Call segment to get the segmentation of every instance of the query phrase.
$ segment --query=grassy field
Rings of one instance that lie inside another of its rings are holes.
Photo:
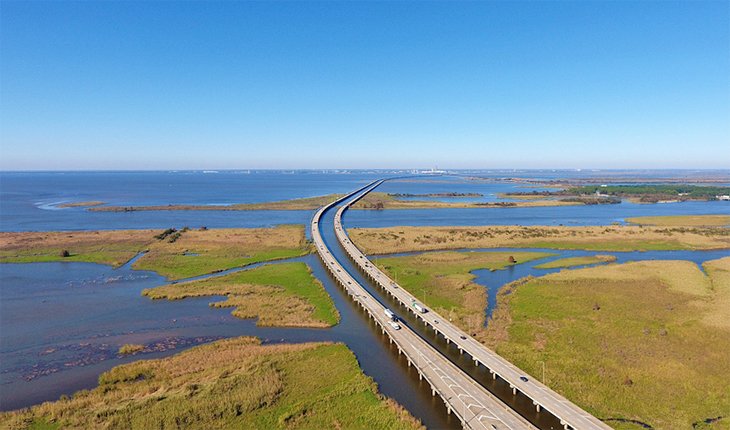
[[[592,256],[585,256],[564,258],[534,266],[535,268],[542,269],[565,268],[611,262],[616,261],[616,257],[611,255],[596,255]]]
[[[429,226],[419,227],[402,226],[382,228],[353,228],[348,230],[353,242],[367,254],[382,254],[402,252],[467,248],[521,247],[530,248],[578,249],[596,251],[689,250],[730,248],[730,230],[726,228],[611,226],[575,227],[525,226],[498,226],[442,227]]]
[[[479,269],[499,270],[516,263],[510,262],[510,256],[520,263],[547,256],[551,254],[531,252],[507,253],[499,252],[435,252],[412,256],[380,258],[374,261],[376,265],[427,306],[448,317],[456,324],[478,337],[482,334],[485,320],[485,310],[487,303],[487,295],[484,287],[473,282],[474,276],[471,271]]]
[[[153,360],[144,360],[116,367],[100,376],[98,388],[76,393],[73,397],[10,413],[0,413],[0,429],[33,429],[34,423],[50,429],[154,429],[192,428],[205,429],[341,429],[416,429],[422,427],[408,412],[394,402],[381,396],[372,380],[362,373],[353,354],[344,345],[320,343],[263,346],[254,338],[234,338],[196,347],[168,358]]]
[[[17,263],[59,261],[90,262],[120,266],[145,249],[154,241],[154,235],[160,231],[148,230],[118,230],[114,231],[85,231],[63,232],[0,232],[0,263]],[[65,258],[62,254],[65,249],[69,254]]]
[[[330,297],[321,284],[312,274],[303,262],[288,263],[271,264],[218,277],[183,283],[171,284],[144,290],[142,294],[153,299],[162,299],[177,300],[189,297],[216,296],[226,296],[226,300],[212,303],[216,307],[233,307],[233,315],[240,318],[258,318],[258,326],[292,326],[327,327],[335,325],[339,320],[339,315]]]
[[[678,226],[701,227],[730,227],[730,215],[683,215],[679,216],[651,216],[627,218],[626,221],[633,224],[659,226]]]
[[[412,209],[459,208],[515,207],[564,206],[584,204],[580,202],[570,202],[553,199],[546,199],[530,201],[502,203],[498,202],[487,203],[463,202],[449,202],[430,200],[405,200],[391,194],[380,192],[371,192],[353,206],[353,209]],[[194,205],[180,205],[172,204],[168,205],[146,206],[96,206],[88,209],[92,211],[117,212],[142,211],[200,210],[212,211],[281,210],[313,210],[325,205],[341,197],[341,194],[330,194],[330,195],[261,203],[236,204],[224,206]]]
[[[134,263],[134,268],[155,271],[171,279],[177,279],[210,273],[253,263],[303,255],[312,251],[305,238],[303,225],[282,225],[274,228],[181,230],[164,232],[157,230],[133,230],[54,232],[0,232],[0,263],[48,262],[52,261],[90,262],[120,266],[142,251],[149,251]]]
[[[660,429],[684,429],[708,418],[726,417],[713,426],[696,428],[729,428],[730,401],[730,257],[706,263],[707,277],[694,263],[686,261],[646,261],[565,271],[515,283],[499,296],[499,304],[488,330],[487,344],[504,357],[538,379],[543,379],[543,362],[545,366],[545,383],[599,418],[620,418],[636,420]],[[624,429],[639,429],[637,425],[608,421],[613,427]]]
[[[214,272],[259,262],[305,255],[312,251],[304,236],[304,225],[282,225],[273,228],[222,229],[208,230],[190,230],[182,234],[172,243],[168,240],[156,240],[149,245],[149,252],[135,262],[133,268],[143,270],[153,270],[170,279],[180,279]]]

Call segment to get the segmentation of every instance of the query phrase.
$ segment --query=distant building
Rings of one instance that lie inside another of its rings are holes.
[[[726,201],[730,201],[730,195],[717,195],[716,198],[717,200]]]

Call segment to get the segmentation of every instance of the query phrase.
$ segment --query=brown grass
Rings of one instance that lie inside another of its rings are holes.
[[[627,218],[626,221],[633,224],[659,226],[679,226],[702,227],[730,227],[730,215],[682,215],[680,216],[651,216]]]
[[[354,243],[368,254],[384,254],[411,251],[417,251],[470,248],[520,247],[567,249],[582,249],[602,251],[660,250],[679,249],[723,249],[730,248],[730,229],[720,228],[652,227],[626,226],[563,227],[531,226],[414,227],[407,226],[382,228],[353,228],[348,231]]]

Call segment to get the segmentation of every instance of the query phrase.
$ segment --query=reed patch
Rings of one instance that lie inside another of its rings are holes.
[[[179,428],[260,428],[273,429],[344,428],[413,429],[423,428],[419,422],[399,405],[379,394],[373,381],[362,373],[353,354],[343,344],[311,343],[291,345],[261,345],[257,339],[244,337],[224,340],[193,348],[168,358],[139,361],[115,367],[100,376],[98,388],[78,392],[71,397],[12,412],[0,413],[0,429],[60,428],[79,429],[96,428],[119,429]]]
[[[314,327],[327,327],[335,325],[339,320],[339,314],[332,300],[319,281],[311,273],[304,262],[271,264],[222,276],[195,281],[171,284],[144,290],[141,294],[152,299],[178,300],[190,297],[225,296],[224,300],[212,302],[210,306],[224,308],[231,307],[233,316],[245,319],[258,318],[257,324],[261,326]]]

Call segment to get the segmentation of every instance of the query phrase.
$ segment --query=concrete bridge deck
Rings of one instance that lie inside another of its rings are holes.
[[[356,196],[340,207],[335,216],[335,224],[336,236],[348,255],[363,272],[378,286],[416,316],[448,342],[454,343],[460,352],[469,354],[477,365],[483,365],[495,378],[500,377],[509,384],[514,394],[521,393],[531,399],[537,410],[544,410],[556,416],[566,429],[610,429],[610,427],[509,362],[453,324],[446,318],[431,309],[426,313],[417,312],[412,303],[421,303],[415,296],[403,288],[379,269],[352,243],[343,227],[342,220],[343,213],[361,198],[385,181],[381,180],[359,191]]]
[[[368,192],[381,182],[375,182],[327,205],[316,212],[311,223],[312,239],[319,255],[327,268],[347,294],[374,320],[381,330],[407,359],[410,366],[415,366],[421,378],[425,379],[431,386],[432,395],[439,395],[444,402],[448,411],[460,419],[464,428],[473,429],[537,429],[534,426],[507,406],[439,352],[403,323],[398,331],[389,324],[390,319],[385,314],[385,307],[353,278],[339,263],[327,247],[320,232],[319,225],[323,213],[328,209],[362,191]]]

